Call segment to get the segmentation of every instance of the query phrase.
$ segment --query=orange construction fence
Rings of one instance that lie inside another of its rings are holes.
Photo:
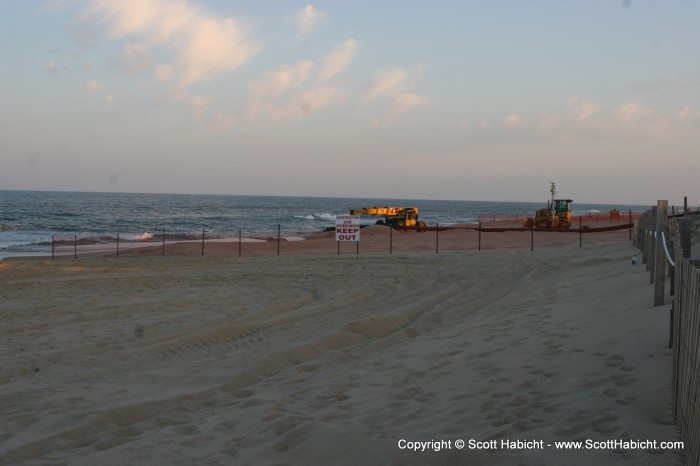
[[[429,225],[424,230],[391,228],[386,226],[372,225],[361,229],[359,242],[337,242],[333,231],[309,233],[287,232],[280,226],[271,234],[246,235],[242,232],[216,232],[203,230],[189,234],[161,232],[147,235],[141,234],[121,234],[94,236],[53,236],[51,244],[51,256],[75,258],[89,256],[123,257],[128,256],[210,256],[233,257],[272,255],[392,253],[397,252],[436,252],[450,250],[474,250],[504,248],[535,248],[567,244],[583,246],[589,242],[632,241],[633,225],[639,214],[624,214],[616,218],[597,216],[578,216],[572,218],[572,225],[569,229],[535,228],[522,227],[526,216],[505,215],[475,224],[451,225]]]

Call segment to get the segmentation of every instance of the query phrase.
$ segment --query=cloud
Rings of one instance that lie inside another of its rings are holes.
[[[96,15],[111,26],[111,33],[113,38],[137,37],[146,42],[146,46],[162,46],[169,49],[174,55],[173,71],[178,77],[178,83],[183,89],[201,80],[211,78],[221,73],[234,71],[249,60],[259,51],[260,47],[250,41],[245,31],[231,18],[220,19],[210,15],[185,0],[174,1],[162,0],[92,0],[88,9],[89,14]]]
[[[677,117],[678,119],[683,120],[687,120],[693,118],[695,115],[693,111],[690,106],[686,106],[678,112]]]
[[[628,103],[609,109],[598,103],[571,97],[566,100],[562,109],[544,112],[536,125],[528,124],[530,120],[514,114],[505,118],[504,124],[509,127],[528,128],[530,137],[538,133],[549,139],[553,137],[575,137],[583,139],[598,138],[611,141],[616,138],[674,138],[694,130],[695,115],[691,108],[686,106],[676,113],[665,115],[640,103]]]
[[[286,65],[274,70],[268,71],[263,78],[251,84],[249,94],[249,108],[248,113],[251,118],[255,118],[265,111],[274,108],[273,102],[280,96],[289,91],[298,89],[307,80],[314,65],[313,61],[301,60],[290,66]]]
[[[368,104],[374,101],[388,100],[391,104],[389,112],[389,119],[395,119],[400,114],[425,103],[427,99],[411,91],[422,78],[425,69],[425,65],[421,65],[412,70],[397,68],[398,69],[381,70],[376,73],[374,81],[370,84],[363,98],[364,103]]]
[[[189,103],[194,115],[197,119],[201,119],[206,109],[210,102],[210,99],[200,96],[194,96],[189,99]]]
[[[282,120],[302,117],[338,101],[342,100],[344,97],[339,87],[330,85],[331,86],[318,86],[301,93],[298,97],[293,98],[285,107],[277,107],[272,105],[268,108],[271,120]]]
[[[296,88],[303,84],[308,78],[311,70],[314,66],[313,61],[301,60],[291,66],[285,65],[275,70],[267,72],[262,80],[254,83],[251,87],[251,93],[254,99],[271,99],[281,94],[290,89]]]
[[[365,100],[370,101],[378,98],[384,95],[396,95],[405,87],[408,73],[405,69],[394,69],[388,70],[378,71],[375,79],[365,95]]]
[[[346,69],[354,57],[358,46],[357,41],[351,38],[345,41],[331,53],[323,57],[323,67],[319,75],[318,80],[320,82],[326,82]]]
[[[570,97],[564,101],[564,107],[555,111],[548,111],[542,114],[540,121],[540,128],[546,131],[565,128],[575,128],[596,127],[601,124],[601,118],[606,118],[600,114],[603,109],[602,105],[596,102],[588,100],[583,100],[576,97]]]
[[[617,108],[614,112],[614,116],[617,121],[622,124],[629,124],[652,117],[654,115],[654,111],[636,103],[628,103]]]
[[[303,117],[319,109],[345,100],[347,96],[343,85],[331,81],[335,77],[347,68],[355,54],[357,43],[354,39],[348,39],[329,54],[322,56],[323,65],[315,80],[311,80],[311,75],[316,66],[313,61],[305,60],[298,61],[292,65],[288,65],[266,72],[261,78],[250,85],[249,95],[248,116],[254,119],[264,114],[272,120],[281,120]]]
[[[148,48],[142,44],[134,43],[128,43],[123,46],[120,62],[121,61],[122,68],[131,73],[140,72],[148,68],[151,62],[151,57]]]
[[[303,10],[296,15],[296,20],[300,35],[306,35],[313,29],[315,25],[325,17],[325,13],[319,11],[312,5],[308,3]]]
[[[47,64],[45,68],[48,73],[54,76],[58,76],[62,73],[68,73],[69,69],[68,65],[62,67],[58,65],[54,62],[51,62]]]
[[[165,82],[169,81],[173,78],[174,72],[172,65],[163,64],[161,65],[157,65],[154,70],[154,76],[157,81],[161,82]]]
[[[590,120],[595,115],[599,113],[602,108],[600,104],[589,101],[579,101],[576,97],[572,97],[567,100],[568,113],[571,114],[574,119],[578,121],[583,121]]]
[[[420,106],[424,104],[426,100],[425,98],[416,94],[410,93],[402,93],[395,96],[394,100],[394,104],[391,111],[391,115],[396,116],[404,112],[409,110]]]
[[[522,121],[522,117],[518,115],[514,114],[509,114],[511,115],[507,115],[504,119],[504,123],[509,127],[514,128],[520,125]]]
[[[99,91],[101,87],[99,83],[95,80],[91,80],[84,83],[83,88],[84,91],[90,94],[93,94]]]

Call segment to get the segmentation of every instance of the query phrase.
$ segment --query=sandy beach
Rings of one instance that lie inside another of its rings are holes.
[[[628,241],[552,247],[431,252],[245,257],[146,257],[65,259],[10,259],[0,262],[1,325],[0,330],[0,464],[153,465],[198,464],[319,464],[616,465],[682,465],[680,449],[612,448],[607,441],[680,441],[671,411],[671,351],[668,347],[670,305],[652,308],[652,288],[643,264],[631,265],[631,256],[638,253]],[[596,449],[557,449],[555,441],[594,441]]]

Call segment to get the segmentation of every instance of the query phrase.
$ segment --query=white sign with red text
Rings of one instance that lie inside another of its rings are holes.
[[[336,241],[360,241],[360,215],[336,215]]]

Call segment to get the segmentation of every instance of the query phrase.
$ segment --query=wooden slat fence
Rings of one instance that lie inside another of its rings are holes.
[[[674,255],[676,259],[672,338],[673,346],[673,404],[674,416],[679,427],[685,446],[686,464],[700,466],[700,270],[691,259],[687,258],[681,246],[681,236],[677,231],[674,236]]]
[[[643,262],[650,273],[650,283],[655,285],[654,306],[664,305],[666,269],[671,280],[672,307],[670,313],[670,345],[673,349],[672,387],[673,391],[673,412],[684,446],[685,461],[687,465],[700,466],[700,260],[692,259],[691,252],[693,232],[697,228],[700,215],[696,212],[680,216],[674,214],[667,216],[666,201],[659,201],[657,205],[642,215],[635,224],[635,246],[641,250]]]

